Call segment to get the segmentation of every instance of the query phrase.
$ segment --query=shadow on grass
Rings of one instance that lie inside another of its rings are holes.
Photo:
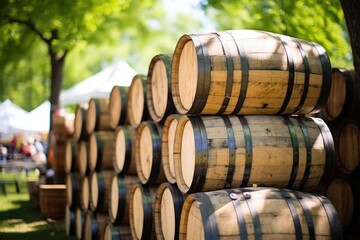
[[[58,221],[46,220],[41,214],[40,209],[34,208],[31,201],[26,197],[27,191],[24,189],[20,194],[14,193],[9,193],[7,197],[0,196],[0,205],[11,206],[8,208],[0,207],[0,240],[10,240],[14,239],[29,240],[33,240],[52,239],[56,240],[75,239],[66,235],[64,228],[64,221]]]

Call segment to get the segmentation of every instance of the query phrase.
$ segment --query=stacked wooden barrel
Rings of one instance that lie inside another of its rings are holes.
[[[336,172],[329,183],[325,188],[324,193],[332,202],[340,217],[343,231],[349,236],[357,232],[360,227],[360,201],[358,194],[360,187],[359,167],[360,163],[360,97],[360,86],[359,81],[353,69],[347,69],[333,68],[331,91],[327,102],[324,108],[320,111],[319,115],[329,126],[334,139],[337,165]]]
[[[183,239],[254,238],[306,238],[343,239],[340,220],[331,202],[319,192],[325,189],[333,177],[335,162],[335,149],[332,135],[327,124],[320,118],[307,116],[319,112],[326,103],[331,89],[331,65],[325,50],[317,44],[286,36],[262,31],[240,30],[206,34],[183,35],[179,40],[173,55],[158,54],[152,58],[147,75],[136,75],[129,87],[114,86],[106,102],[109,110],[105,104],[92,100],[96,114],[78,110],[84,128],[84,122],[92,122],[93,132],[75,130],[87,147],[87,170],[83,171],[88,180],[89,203],[87,209],[81,208],[77,221],[72,202],[84,202],[72,198],[69,202],[69,221],[85,227],[67,227],[69,233],[82,232],[80,237],[96,239],[128,238],[130,233],[132,239]],[[71,189],[82,189],[80,177],[75,177],[69,184]],[[95,115],[97,120],[87,120]]]

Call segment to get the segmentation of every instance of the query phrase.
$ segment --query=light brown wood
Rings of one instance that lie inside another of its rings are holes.
[[[111,222],[115,225],[124,224],[129,224],[129,209],[130,195],[131,189],[134,184],[139,182],[138,176],[134,175],[128,175],[124,176],[122,175],[118,175],[113,177],[110,188],[111,194],[110,192],[109,214],[109,218]]]
[[[86,130],[86,116],[87,108],[82,107],[79,105],[78,104],[75,110],[74,127],[74,132],[73,137],[75,141],[83,140],[87,140],[89,136],[88,132]]]
[[[71,138],[73,136],[74,130],[74,120],[75,116],[74,114],[56,115],[54,113],[53,118],[53,129],[54,133],[63,135],[63,136],[67,138]]]
[[[138,183],[133,185],[131,189],[129,209],[130,223],[131,234],[133,239],[156,239],[155,227],[154,220],[154,214],[153,212],[156,193],[156,189],[155,186],[146,186]]]
[[[129,87],[125,86],[114,86],[111,91],[110,93],[109,100],[109,108],[110,118],[113,126],[116,126],[126,124],[128,120],[127,119],[127,98]]]
[[[145,121],[140,124],[137,130],[136,143],[136,151],[135,155],[137,174],[140,181],[144,184],[155,184],[160,183],[166,181],[165,175],[161,161],[161,134],[162,130],[160,124],[150,121]]]
[[[98,131],[91,134],[89,141],[89,167],[91,171],[100,170],[114,170],[114,164],[116,163],[115,158],[115,146],[114,131]]]
[[[286,117],[291,124],[294,133],[290,134],[289,125],[283,116],[254,116],[241,117],[235,116],[213,116],[193,117],[183,116],[179,121],[176,132],[174,151],[176,183],[183,193],[214,190],[219,189],[254,185],[262,186],[285,187],[296,189],[302,188],[307,191],[317,190],[325,181],[331,172],[326,172],[325,168],[332,169],[335,159],[333,139],[327,126],[320,118],[309,118]],[[292,172],[294,164],[294,151],[297,152],[298,165],[293,175]],[[241,118],[247,121],[249,131],[245,130]],[[307,151],[311,157],[308,172],[306,172],[308,158]],[[232,165],[233,174],[229,176],[229,165]],[[297,144],[295,146],[292,139],[296,139]],[[249,165],[245,165],[247,161],[248,156]],[[300,120],[304,128],[301,129]],[[329,149],[328,154],[324,153]]]
[[[83,239],[83,231],[85,220],[85,214],[80,208],[76,208],[75,211],[75,216],[76,234],[76,239]]]
[[[146,99],[151,119],[156,122],[159,122],[166,118],[170,114],[175,113],[175,107],[172,100],[171,93],[171,87],[170,83],[171,79],[171,60],[172,56],[170,55],[159,54],[153,57],[150,63],[148,73],[146,85]]]
[[[56,143],[54,146],[54,166],[52,166],[53,169],[55,173],[55,175],[60,175],[65,174],[65,167],[66,149],[66,143]]]
[[[353,121],[345,121],[345,122],[341,128],[339,137],[338,142],[338,159],[340,163],[341,169],[346,173],[350,173],[354,171],[359,167],[360,161],[360,133],[359,124]]]
[[[136,147],[136,129],[130,126],[119,126],[115,132],[115,158],[116,160],[114,166],[115,171],[119,173],[126,174],[137,174],[136,169],[135,151]]]
[[[78,142],[77,143],[77,148],[76,163],[76,167],[77,171],[81,176],[85,176],[88,172],[89,171],[88,164],[88,142],[84,141],[80,141]]]
[[[321,92],[324,85],[331,84],[331,66],[327,57],[323,64],[321,55],[327,56],[325,50],[320,46],[301,40],[282,35],[253,30],[235,30],[224,32],[184,35],[179,40],[174,52],[172,67],[172,93],[176,110],[182,114],[219,114],[238,114],[242,115],[257,114],[289,114],[297,112],[304,114],[312,112],[318,112],[325,103],[329,93],[328,91]],[[289,72],[290,66],[288,58],[292,60],[294,71],[293,87],[287,95],[289,83]],[[309,88],[302,103],[303,93],[306,84]],[[240,98],[244,98],[244,103],[240,104],[238,110],[236,107]],[[309,83],[305,81],[306,70],[309,74]],[[310,68],[305,69],[304,55]],[[284,103],[286,95],[290,96],[289,101]],[[240,94],[242,86],[246,91]]]
[[[106,213],[108,214],[109,205],[111,196],[111,183],[115,174],[113,171],[104,171],[100,172],[92,172],[90,175],[90,208],[92,211],[96,211],[98,213]]]
[[[174,147],[176,128],[178,123],[178,119],[183,115],[177,114],[172,114],[167,117],[164,123],[161,137],[162,145],[161,143],[162,153],[162,163],[165,175],[167,180],[171,183],[175,183],[176,181],[175,173],[174,158],[174,152],[173,154]]]
[[[77,148],[76,142],[73,141],[69,139],[66,141],[65,154],[65,163],[64,165],[65,173],[75,172],[77,170],[76,167],[76,161],[77,151],[76,146]]]
[[[93,213],[94,212],[88,211],[85,214],[84,218],[83,229],[83,239],[86,240],[98,239],[99,231],[99,227],[100,229],[99,223]]]
[[[351,69],[346,69],[332,68],[332,81],[330,93],[327,101],[325,106],[320,110],[319,117],[320,117],[327,121],[332,121],[346,116],[347,115],[355,115],[357,110],[359,106],[359,85],[356,80],[355,70]]]
[[[113,130],[117,127],[117,123],[113,123],[111,120],[109,104],[109,98],[91,98],[89,101],[89,106],[86,113],[86,129],[88,134],[90,134],[94,132],[95,131],[109,131]]]
[[[66,185],[62,184],[41,184],[39,187],[39,200],[40,210],[43,217],[58,220],[63,220],[65,216],[65,211],[67,198]]]
[[[181,193],[176,184],[171,184],[168,182],[164,182],[157,187],[154,209],[155,228],[156,234],[158,240],[170,239],[174,239],[178,236],[180,220],[181,208],[185,199],[185,195]]]
[[[67,195],[67,205],[70,205],[72,209],[79,207],[84,211],[88,209],[89,201],[89,187],[88,178],[77,173],[66,174],[65,182]]]
[[[80,206],[83,211],[87,211],[89,207],[90,201],[90,187],[89,180],[87,176],[83,176],[81,180],[80,197]]]
[[[129,125],[130,125],[135,128],[139,126],[141,122],[148,119],[149,118],[148,114],[148,110],[146,102],[146,76],[142,75],[135,75],[133,79],[129,88],[128,95],[127,116],[128,114]]]
[[[278,239],[282,240],[297,239],[295,226],[301,227],[301,233],[304,239],[309,239],[309,234],[308,225],[303,207],[307,208],[313,222],[314,236],[317,239],[334,239],[342,235],[339,218],[334,207],[329,200],[324,199],[320,196],[312,195],[308,193],[283,190],[271,188],[245,188],[243,189],[233,189],[228,192],[224,190],[209,192],[197,193],[195,198],[193,194],[188,196],[183,206],[180,225],[180,235],[179,239],[205,239],[205,234],[214,239],[240,239],[240,234],[244,234],[250,239],[255,238],[255,227],[261,228],[260,235],[262,239],[266,239],[273,240]],[[237,218],[242,216],[244,218],[244,222],[247,232],[242,232]],[[293,205],[293,209],[296,211],[299,222],[297,223],[293,219],[289,204]],[[257,215],[259,219],[259,224],[254,222],[253,214]],[[206,231],[206,226],[210,226],[218,231]],[[321,201],[327,201],[326,209]],[[285,191],[288,197],[283,196]],[[250,196],[246,200],[244,196]],[[295,196],[300,195],[300,199]]]

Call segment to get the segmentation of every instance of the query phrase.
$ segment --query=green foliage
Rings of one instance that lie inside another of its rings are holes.
[[[299,0],[295,1],[281,0],[258,0],[260,1],[244,0],[239,1],[235,0],[222,1],[220,0],[203,0],[201,3],[203,8],[206,12],[216,23],[219,30],[238,29],[242,28],[264,30],[292,36],[298,38],[319,43],[326,49],[332,62],[332,67],[342,67],[353,68],[351,56],[351,49],[341,6],[339,0],[327,0],[323,1],[311,0]]]

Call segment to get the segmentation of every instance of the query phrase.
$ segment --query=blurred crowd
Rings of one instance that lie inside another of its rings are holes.
[[[39,136],[20,136],[14,135],[10,143],[0,143],[1,152],[1,156],[0,160],[3,162],[10,160],[17,160],[32,161],[38,163],[47,163],[46,153],[46,149],[44,146],[45,141]]]

